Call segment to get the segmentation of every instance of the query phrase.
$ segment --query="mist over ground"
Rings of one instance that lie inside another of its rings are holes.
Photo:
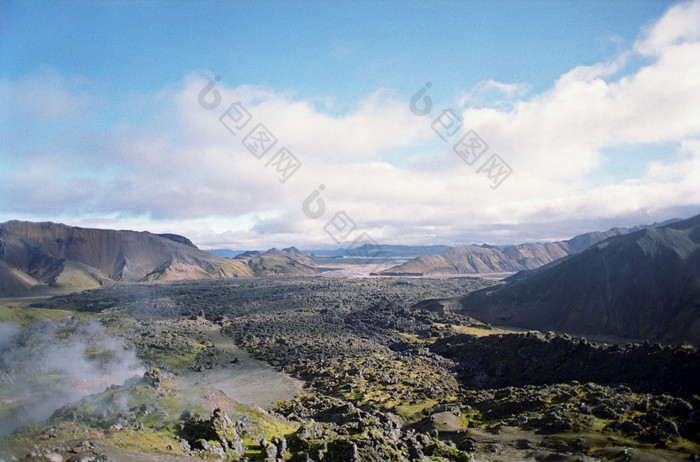
[[[103,325],[96,321],[78,322],[71,318],[67,318],[61,322],[45,321],[37,322],[25,329],[13,322],[0,322],[0,402],[2,406],[0,425],[0,437],[8,434],[20,427],[46,419],[58,409],[85,396],[103,391],[111,385],[121,384],[131,377],[142,375],[145,370],[134,351],[125,348],[123,339],[109,335]]]

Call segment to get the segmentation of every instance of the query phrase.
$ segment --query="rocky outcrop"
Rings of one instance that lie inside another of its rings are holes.
[[[700,380],[700,354],[693,348],[667,347],[646,343],[618,345],[596,345],[585,340],[552,334],[531,333],[486,336],[458,335],[440,339],[430,346],[431,351],[456,362],[463,381],[469,388],[498,388],[529,385],[545,385],[575,381],[612,385],[623,383],[639,393],[670,394],[687,397],[697,392],[697,384]]]
[[[216,408],[210,418],[206,420],[191,412],[185,411],[181,417],[183,421],[180,425],[180,434],[190,445],[193,449],[201,451],[206,456],[219,456],[228,460],[237,460],[244,454],[243,441],[229,416],[223,410]]]
[[[303,419],[303,423],[291,438],[289,445],[292,451],[305,456],[295,455],[291,460],[298,461],[309,460],[305,457],[310,454],[314,460],[342,461],[417,460],[429,457],[438,460],[447,460],[465,462],[475,460],[471,451],[459,449],[451,442],[446,442],[438,438],[437,432],[430,434],[420,433],[402,428],[404,423],[402,419],[394,414],[363,410],[346,401],[325,396],[323,397],[302,397],[293,402],[289,402],[280,409],[281,414]]]

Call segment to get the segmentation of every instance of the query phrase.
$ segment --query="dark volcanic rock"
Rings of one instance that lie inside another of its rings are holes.
[[[180,432],[182,437],[190,444],[192,448],[203,450],[214,453],[218,452],[216,446],[219,446],[223,453],[236,458],[240,457],[243,453],[243,447],[242,440],[232,422],[226,413],[220,409],[215,409],[211,417],[207,420],[202,419],[194,413],[186,412],[182,415],[183,422],[180,426]]]
[[[601,346],[566,336],[530,334],[495,335],[482,337],[459,335],[438,339],[429,349],[459,363],[458,369],[467,386],[478,388],[499,388],[511,386],[554,384],[574,381],[613,384],[625,383],[634,390],[647,393],[671,393],[677,396],[691,396],[698,391],[697,385],[700,381],[700,354],[696,349],[642,344],[633,344],[623,348],[616,346]],[[614,418],[601,407],[592,411],[606,418]]]

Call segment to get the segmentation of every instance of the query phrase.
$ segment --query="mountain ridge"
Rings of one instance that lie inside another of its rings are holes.
[[[578,253],[596,243],[613,236],[625,234],[656,225],[640,226],[630,228],[614,227],[606,231],[595,231],[579,235],[567,240],[544,243],[527,243],[505,246],[494,246],[486,244],[454,247],[436,254],[419,256],[407,262],[382,271],[379,275],[440,275],[513,272],[534,269],[570,255]]]
[[[435,310],[457,311],[493,324],[532,329],[561,331],[574,334],[612,336],[619,338],[645,339],[667,343],[689,342],[696,346],[700,345],[700,215],[659,227],[642,229],[628,234],[613,236],[592,246],[580,253],[563,258],[536,269],[520,273],[507,279],[505,285],[475,292],[456,299],[432,300],[421,302],[422,307]]]
[[[155,234],[145,231],[112,230],[76,227],[49,222],[38,223],[14,220],[0,224],[0,296],[12,296],[50,291],[54,289],[75,290],[91,289],[110,285],[116,282],[174,281],[192,279],[210,279],[280,274],[314,274],[321,270],[306,256],[297,251],[265,253],[232,259],[221,258],[199,249],[186,237],[174,234]]]

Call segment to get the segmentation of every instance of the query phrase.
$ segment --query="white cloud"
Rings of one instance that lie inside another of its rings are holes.
[[[700,41],[691,42],[686,40],[681,43],[674,41],[666,42],[656,60],[615,80],[609,78],[623,68],[627,54],[613,62],[577,67],[561,77],[552,89],[530,99],[517,102],[510,111],[497,108],[469,108],[464,111],[465,129],[473,129],[503,153],[508,153],[519,173],[549,179],[572,179],[595,170],[600,164],[602,147],[677,141],[700,134]],[[683,38],[696,37],[700,27],[700,18],[685,19]],[[668,24],[667,16],[676,17],[679,11],[674,8],[658,24]],[[699,2],[690,7],[686,5],[684,10],[696,11]],[[650,37],[658,37],[657,28],[651,28]],[[645,43],[650,39],[643,37],[639,43]]]
[[[697,42],[700,38],[700,3],[697,1],[684,2],[671,7],[661,19],[648,28],[644,37],[636,43],[635,50],[644,55],[659,56],[665,52],[669,47],[674,47],[686,43]]]
[[[459,99],[458,103],[459,107],[510,107],[513,101],[526,96],[532,92],[532,85],[525,83],[513,83],[507,84],[490,79],[482,81],[477,84],[468,92],[463,94]]]
[[[283,144],[306,158],[326,162],[343,161],[362,161],[376,159],[384,151],[410,146],[416,142],[430,136],[428,127],[409,112],[405,101],[389,94],[381,89],[359,101],[354,109],[343,115],[333,116],[319,111],[311,101],[295,99],[284,93],[277,93],[245,85],[231,88],[221,84],[215,88],[221,93],[221,106],[209,111],[203,110],[198,103],[197,95],[208,82],[203,78],[195,74],[188,77],[186,88],[177,96],[184,129],[194,137],[221,142],[231,142],[231,136],[221,124],[219,118],[233,102],[241,102],[254,118],[253,123],[263,123]]]
[[[6,80],[0,80],[0,98],[3,102],[0,118],[4,123],[10,123],[18,116],[38,121],[55,120],[74,115],[88,104],[90,96],[82,91],[89,83],[86,79],[78,77],[72,78],[65,77],[50,68],[44,68],[38,74],[26,76],[13,82]]]
[[[700,20],[697,16],[700,2],[677,5],[643,34],[634,47],[612,61],[577,67],[559,78],[552,88],[534,96],[527,84],[505,84],[488,79],[470,90],[460,102],[472,105],[463,111],[464,131],[475,130],[513,169],[513,174],[495,191],[484,174],[461,160],[430,128],[431,119],[411,114],[407,100],[381,88],[338,115],[319,110],[313,102],[285,93],[249,85],[230,86],[223,80],[217,83],[222,103],[209,111],[198,104],[198,94],[210,80],[199,73],[190,74],[179,88],[164,89],[160,94],[129,102],[142,117],[138,121],[96,125],[75,114],[98,114],[98,94],[91,85],[44,74],[2,84],[3,94],[23,99],[31,82],[32,99],[49,103],[7,110],[5,117],[29,120],[33,131],[43,123],[49,130],[35,133],[42,143],[27,142],[20,156],[0,144],[0,203],[6,218],[62,218],[73,224],[181,232],[205,247],[262,248],[273,246],[336,246],[323,226],[341,210],[358,226],[348,242],[364,231],[380,242],[431,243],[500,242],[535,238],[568,237],[559,222],[564,220],[586,226],[630,225],[629,220],[662,220],[679,211],[700,210]],[[650,162],[644,175],[630,176],[614,185],[592,182],[602,165],[606,148],[661,143],[680,145],[676,159]],[[287,181],[281,184],[278,172],[265,164],[272,154],[258,160],[241,143],[242,136],[257,123],[262,123],[279,139],[274,149],[285,146],[301,160],[303,166]],[[232,102],[241,102],[254,118],[237,137],[224,128],[219,118]],[[312,219],[301,210],[304,200],[321,185],[325,213]],[[633,53],[648,58],[642,68],[625,69]],[[16,124],[9,129],[17,140],[27,129]],[[61,124],[79,118],[67,133]]]

